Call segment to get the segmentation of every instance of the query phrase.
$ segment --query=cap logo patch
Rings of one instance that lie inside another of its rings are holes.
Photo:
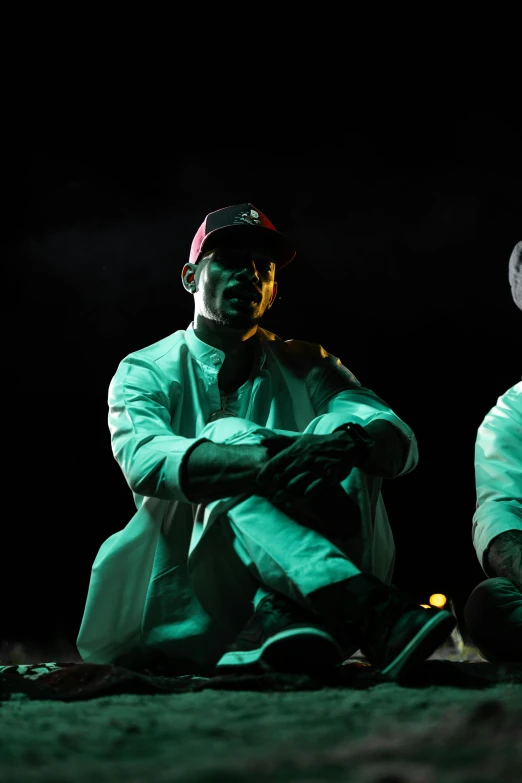
[[[254,210],[250,210],[250,212],[243,212],[233,218],[233,224],[245,223],[251,225],[260,225],[261,223],[258,212]]]

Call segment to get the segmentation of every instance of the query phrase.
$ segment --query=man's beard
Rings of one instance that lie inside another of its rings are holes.
[[[239,310],[227,312],[217,308],[210,312],[211,319],[224,326],[235,328],[249,328],[258,324],[261,320],[262,314],[259,310],[242,312]]]

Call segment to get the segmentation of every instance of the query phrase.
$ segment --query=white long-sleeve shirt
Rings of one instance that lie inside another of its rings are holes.
[[[518,382],[499,397],[496,403],[485,417],[478,429],[475,447],[475,473],[477,504],[472,523],[472,540],[481,566],[487,576],[495,576],[488,571],[486,555],[489,546],[495,537],[504,532],[512,530],[522,531],[522,382]]]
[[[202,608],[189,583],[187,565],[197,505],[188,501],[181,484],[182,463],[191,450],[206,438],[199,436],[213,413],[221,407],[217,378],[226,354],[197,338],[192,321],[186,330],[179,330],[159,342],[128,355],[118,367],[109,389],[109,424],[113,453],[134,496],[137,511],[123,530],[113,533],[101,546],[93,564],[86,604],[77,642],[83,660],[106,664],[139,645],[156,645],[171,640],[174,652],[184,658],[204,662],[213,656],[220,643],[219,628]],[[239,416],[271,430],[299,433],[316,417],[327,412],[341,412],[348,421],[364,425],[377,418],[391,422],[401,431],[408,448],[400,475],[410,472],[418,462],[417,442],[412,431],[378,395],[363,386],[341,362],[320,345],[298,340],[284,340],[260,327],[251,377],[227,400],[227,407]],[[364,513],[360,524],[373,533],[372,568],[379,578],[390,580],[395,554],[393,538],[380,493]],[[167,577],[160,581],[154,576],[159,568]]]

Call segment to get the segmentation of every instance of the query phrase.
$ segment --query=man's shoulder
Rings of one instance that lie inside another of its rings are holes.
[[[478,429],[477,436],[477,442],[490,442],[494,439],[508,439],[514,436],[517,443],[517,450],[519,450],[520,434],[522,430],[522,382],[518,382],[499,396],[495,404],[484,417]]]
[[[171,356],[179,351],[180,347],[185,344],[185,330],[181,329],[147,346],[135,350],[129,353],[123,358],[122,363],[135,360],[140,361],[160,362],[163,358]]]
[[[320,343],[292,338],[293,339],[284,340],[276,334],[264,329],[260,329],[261,339],[268,344],[269,349],[276,355],[297,361],[311,361],[325,359],[332,356]]]
[[[510,388],[505,394],[507,398],[511,399],[516,400],[519,405],[522,398],[522,381],[519,381]]]
[[[277,335],[266,330],[261,330],[261,339],[266,340],[265,345],[267,345],[278,362],[285,366],[299,377],[306,378],[308,383],[315,384],[322,378],[329,377],[329,382],[337,384],[341,381],[342,388],[349,388],[360,387],[361,383],[349,369],[342,363],[340,358],[327,350],[318,342],[295,339],[283,340]]]
[[[522,382],[518,382],[498,398],[495,408],[500,415],[508,415],[517,420],[518,424],[522,425]]]
[[[522,417],[522,382],[518,382],[501,394],[498,398],[490,413],[503,415],[502,414],[511,412],[518,417]]]

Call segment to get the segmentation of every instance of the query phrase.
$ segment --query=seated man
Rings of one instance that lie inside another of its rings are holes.
[[[485,417],[478,430],[475,449],[475,466],[477,506],[473,519],[473,542],[480,564],[488,577],[473,590],[466,604],[464,614],[469,636],[484,657],[491,662],[522,662],[522,382],[518,382],[499,397],[496,404]],[[515,304],[522,310],[522,242],[518,242],[510,258],[509,275]]]
[[[93,565],[85,609],[77,644],[84,661],[140,666],[146,661],[169,661],[171,673],[205,673],[267,669],[308,671],[318,666],[338,664],[358,649],[384,673],[395,679],[410,664],[427,658],[448,637],[456,622],[446,610],[425,610],[391,584],[395,545],[381,494],[382,481],[410,472],[418,462],[415,434],[376,393],[364,387],[339,360],[318,344],[295,340],[286,341],[259,326],[263,315],[274,303],[278,288],[276,274],[296,256],[291,244],[253,204],[240,204],[209,213],[196,233],[181,273],[183,288],[194,296],[195,314],[190,326],[127,356],[118,367],[109,389],[109,422],[113,452],[134,495],[137,511],[126,526],[103,542]]]

